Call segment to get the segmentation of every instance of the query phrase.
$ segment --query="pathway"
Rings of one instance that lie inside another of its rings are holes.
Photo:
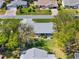
[[[3,19],[10,19],[14,18],[15,19],[22,19],[26,18],[39,19],[50,19],[55,17],[51,15],[15,15],[17,16],[11,15],[0,15],[0,18]]]

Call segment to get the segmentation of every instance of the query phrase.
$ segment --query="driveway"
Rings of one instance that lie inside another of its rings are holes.
[[[15,16],[16,14],[17,8],[11,8],[7,10],[5,14],[6,15]]]
[[[32,21],[32,18],[25,18],[19,23],[23,24],[27,24],[27,23],[31,25],[31,24],[35,23]]]
[[[52,15],[53,16],[57,16],[58,14],[58,10],[56,9],[51,9]]]

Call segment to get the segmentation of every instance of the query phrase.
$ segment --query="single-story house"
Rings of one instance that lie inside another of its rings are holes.
[[[75,9],[79,8],[79,0],[62,0],[62,3],[63,7],[68,8],[75,8]]]
[[[35,34],[39,35],[42,34],[46,34],[44,35],[49,36],[54,32],[53,25],[55,24],[51,23],[35,23],[34,22],[33,27]]]
[[[5,1],[6,0],[0,0],[0,9],[2,6]]]
[[[42,34],[46,36],[47,37],[51,36],[51,34],[55,32],[54,28],[52,27],[54,27],[54,23],[50,22],[46,23],[37,23],[33,21],[31,20],[33,19],[26,18],[28,19],[23,19],[21,22],[21,24],[27,24],[32,26],[33,28],[34,33],[39,36]]]
[[[27,1],[23,1],[19,0],[21,1],[11,1],[11,3],[7,5],[7,9],[11,8],[12,7],[13,8],[14,6],[14,8],[18,6],[27,7]]]
[[[35,5],[36,5],[41,8],[57,8],[58,7],[57,0],[37,0]]]
[[[74,55],[74,59],[79,59],[79,53],[75,53]]]
[[[29,49],[23,53],[21,54],[20,59],[57,59],[55,55],[53,54],[48,54],[48,52],[44,50],[36,48],[33,48]]]

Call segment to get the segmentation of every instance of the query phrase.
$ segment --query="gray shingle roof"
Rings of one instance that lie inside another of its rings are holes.
[[[56,59],[55,55],[53,54],[47,54],[47,51],[36,48],[32,48],[32,49],[27,50],[25,54],[21,54],[20,59]]]
[[[66,5],[73,6],[79,4],[79,0],[62,0],[65,6]]]

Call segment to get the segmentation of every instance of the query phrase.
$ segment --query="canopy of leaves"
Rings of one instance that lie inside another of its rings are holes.
[[[0,35],[0,46],[5,44],[8,39],[5,35],[1,34]]]
[[[17,43],[18,35],[18,29],[19,21],[21,20],[15,19],[0,19],[0,46],[4,46],[8,49],[13,49],[18,46],[18,41]]]
[[[18,34],[17,33],[13,33],[15,34],[11,35],[7,43],[6,44],[7,49],[11,49],[12,50],[18,47]]]

